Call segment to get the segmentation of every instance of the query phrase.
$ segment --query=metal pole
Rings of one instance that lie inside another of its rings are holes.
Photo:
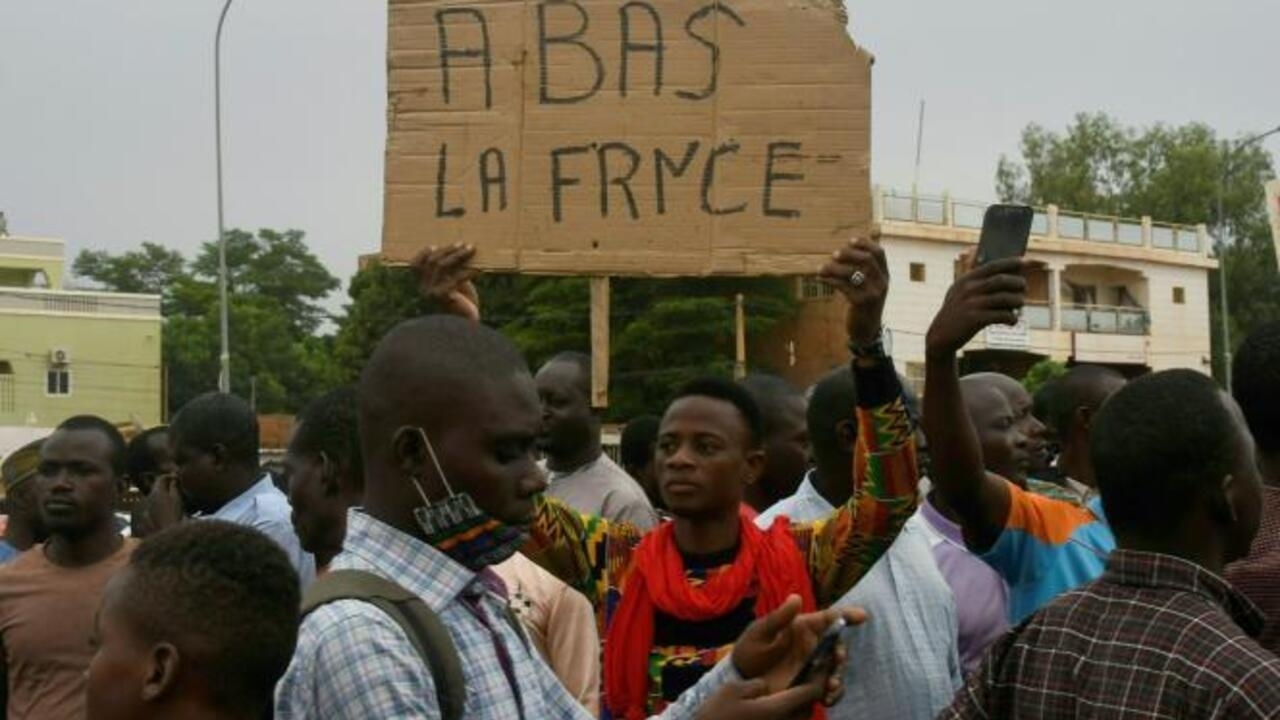
[[[1220,311],[1220,338],[1223,349],[1224,367],[1224,384],[1227,392],[1231,394],[1233,386],[1232,365],[1232,353],[1230,337],[1229,310],[1227,278],[1227,260],[1226,256],[1227,244],[1225,238],[1224,198],[1227,179],[1227,164],[1232,156],[1228,155],[1224,167],[1218,190],[1217,207],[1219,255]]]
[[[226,240],[223,203],[223,174],[221,120],[221,75],[220,66],[222,30],[232,0],[225,0],[218,22],[215,38],[215,133],[216,155],[218,239],[219,261],[220,328],[220,368],[218,380],[218,390],[223,393],[230,393],[230,368],[229,326],[228,315],[228,275],[226,257]]]
[[[925,100],[921,99],[920,105],[918,121],[916,151],[912,187],[912,193],[914,199],[918,194],[918,184],[922,155],[923,127],[925,116]]]
[[[1236,142],[1225,141],[1223,167],[1218,188],[1217,207],[1217,239],[1219,246],[1219,256],[1220,310],[1221,315],[1220,336],[1223,348],[1224,368],[1224,385],[1229,394],[1233,389],[1233,373],[1232,368],[1233,356],[1230,331],[1226,252],[1229,246],[1226,235],[1227,224],[1225,219],[1224,198],[1235,155],[1241,150],[1280,132],[1280,125],[1268,131]]]

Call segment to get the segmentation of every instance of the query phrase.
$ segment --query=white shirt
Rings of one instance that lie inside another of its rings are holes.
[[[845,666],[844,697],[826,713],[833,720],[864,720],[868,718],[891,718],[905,720],[930,720],[950,703],[963,681],[958,652],[958,627],[954,596],[935,563],[929,542],[920,530],[907,525],[885,554],[835,606],[859,606],[866,610],[870,619],[866,624],[845,630],[844,639],[850,660]],[[815,490],[810,472],[794,494],[766,510],[756,521],[761,528],[768,527],[777,515],[785,515],[795,522],[811,522],[830,515],[836,509]]]
[[[303,551],[291,521],[291,507],[286,496],[274,484],[269,476],[265,476],[255,484],[211,515],[198,516],[204,519],[217,519],[252,528],[268,536],[284,549],[291,563],[299,574],[302,590],[306,589],[315,579],[315,563],[312,555]]]

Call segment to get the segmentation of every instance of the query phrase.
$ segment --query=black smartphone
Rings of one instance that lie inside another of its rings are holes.
[[[810,681],[815,672],[828,670],[833,662],[835,649],[841,633],[848,623],[842,618],[838,618],[823,634],[800,670],[792,681],[789,687],[797,687]]]
[[[986,210],[975,262],[979,266],[995,261],[1024,255],[1027,248],[1034,212],[1032,208],[1024,205],[997,204],[991,206]]]

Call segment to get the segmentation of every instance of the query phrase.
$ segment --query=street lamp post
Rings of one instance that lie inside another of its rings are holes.
[[[1237,141],[1225,143],[1223,166],[1218,189],[1216,233],[1219,249],[1220,315],[1221,313],[1220,336],[1223,349],[1225,388],[1230,393],[1233,388],[1232,362],[1233,356],[1230,337],[1229,306],[1227,295],[1227,266],[1225,254],[1227,249],[1224,199],[1227,183],[1233,170],[1232,165],[1237,154],[1242,150],[1280,132],[1280,125],[1269,131]]]
[[[218,380],[218,390],[223,393],[230,393],[230,361],[228,303],[228,276],[226,256],[226,238],[224,222],[221,117],[221,71],[220,67],[222,30],[232,0],[225,0],[218,22],[215,37],[215,124],[217,207],[219,266],[220,324],[220,368]]]

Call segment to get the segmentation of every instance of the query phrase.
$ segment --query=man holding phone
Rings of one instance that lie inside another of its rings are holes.
[[[967,410],[958,370],[958,352],[980,331],[991,325],[1016,323],[1026,295],[1025,269],[1034,264],[1019,256],[992,259],[965,272],[950,289],[926,336],[926,383],[929,390],[924,403],[923,425],[930,444],[933,486],[937,496],[961,524],[967,546],[1006,578],[1010,591],[1010,620],[1017,623],[1057,596],[1099,576],[1116,542],[1097,503],[1092,509],[1030,493],[1004,477],[987,471],[979,431]]]

